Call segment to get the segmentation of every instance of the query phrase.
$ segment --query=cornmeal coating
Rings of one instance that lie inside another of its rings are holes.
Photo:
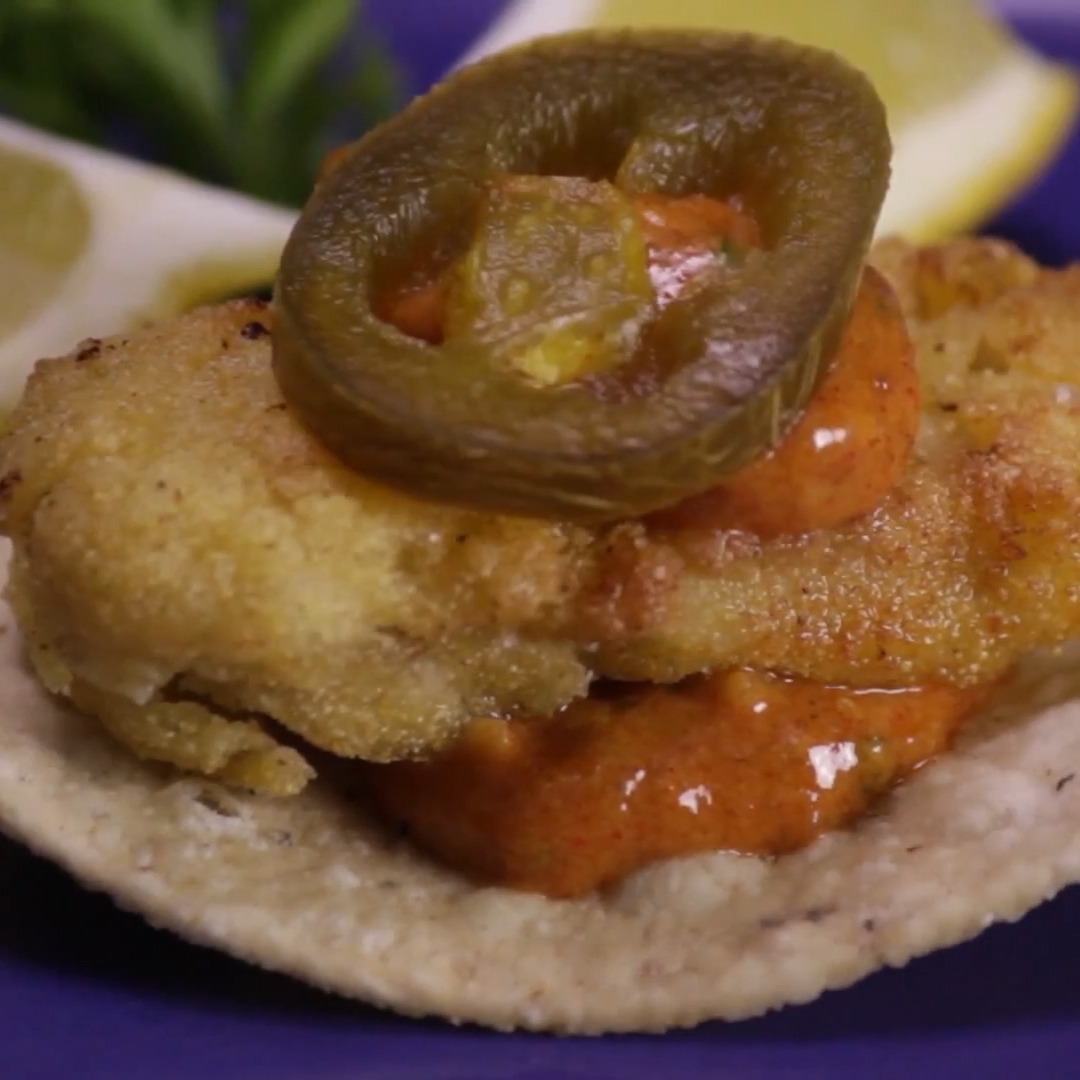
[[[419,501],[376,485],[339,464],[293,419],[271,373],[272,314],[254,302],[234,302],[105,342],[85,342],[67,357],[40,362],[0,447],[0,504],[14,551],[9,592],[44,684],[96,716],[140,754],[269,792],[297,791],[312,773],[303,745],[379,761],[419,754],[444,744],[475,714],[552,713],[601,677],[669,681],[709,668],[746,664],[850,685],[973,684],[997,677],[1029,650],[1075,637],[1080,629],[1080,268],[1049,272],[998,241],[965,240],[927,249],[887,243],[874,256],[898,291],[916,342],[924,391],[925,418],[908,476],[874,513],[837,529],[765,541],[741,531],[662,530],[639,522],[594,528],[492,515]]]

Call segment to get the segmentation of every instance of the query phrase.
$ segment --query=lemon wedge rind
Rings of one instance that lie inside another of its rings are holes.
[[[892,182],[878,225],[879,233],[901,233],[916,241],[924,242],[972,230],[1008,201],[1010,196],[1026,187],[1043,169],[1069,135],[1080,100],[1080,83],[1074,73],[1019,51],[1003,57],[992,71],[962,96],[906,124],[895,134]]]
[[[803,33],[812,34],[816,44],[840,47],[840,41],[866,55],[849,57],[879,83],[890,111],[894,147],[892,183],[879,220],[878,234],[899,233],[923,243],[971,229],[984,221],[1038,174],[1070,132],[1080,102],[1076,74],[1032,52],[973,3],[944,14],[938,0],[915,0],[871,13],[855,2],[814,6],[811,24],[806,21],[810,6],[783,0],[725,0],[683,8],[665,7],[664,1],[608,4],[603,0],[520,0],[510,5],[464,59],[469,61],[535,36],[602,23],[610,26],[613,11],[622,17],[622,25],[659,26],[669,23],[739,30],[741,17],[747,26],[800,39]],[[963,70],[984,57],[985,70],[957,91],[955,48],[965,45],[952,40],[970,22],[972,51]],[[925,89],[920,81],[937,73],[948,90],[940,100],[912,109],[906,88]],[[850,36],[852,13],[858,14],[863,34],[874,28],[887,35],[892,19],[899,19],[896,40],[868,48]],[[904,77],[911,48],[920,55],[909,79]],[[940,36],[943,14],[952,36]],[[839,20],[831,33],[829,19]]]

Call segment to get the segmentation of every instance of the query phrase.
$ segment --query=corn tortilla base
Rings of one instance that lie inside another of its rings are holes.
[[[615,889],[576,902],[472,886],[371,825],[354,799],[321,780],[298,798],[278,801],[239,797],[208,784],[141,764],[105,736],[96,725],[46,697],[28,671],[9,609],[3,604],[0,622],[0,816],[5,832],[147,919],[190,939],[325,988],[415,1015],[430,1014],[497,1027],[583,1032],[660,1030],[715,1018],[738,1019],[815,997],[883,967],[970,937],[995,921],[1014,919],[1080,876],[1080,704],[1049,705],[1019,720],[989,722],[953,754],[921,772],[856,829],[828,836],[803,852],[771,861],[720,854],[671,861],[639,873]],[[1034,682],[1041,705],[1066,693],[1076,656]]]

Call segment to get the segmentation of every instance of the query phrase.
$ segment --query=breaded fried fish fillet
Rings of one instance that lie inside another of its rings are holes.
[[[885,686],[939,680],[968,685],[998,677],[1021,655],[1038,646],[1056,645],[1080,630],[1080,267],[1048,272],[1006,244],[972,238],[921,250],[894,241],[879,246],[874,258],[900,296],[916,348],[925,409],[915,453],[905,478],[874,513],[840,528],[760,544],[743,534],[719,533],[650,538],[651,547],[668,540],[685,557],[660,619],[600,643],[596,664],[607,676],[664,680],[707,666],[742,664],[782,670],[829,682]]]
[[[710,667],[749,665],[859,686],[981,682],[1004,673],[1019,655],[1080,633],[1080,268],[1047,272],[1000,242],[973,240],[922,250],[892,242],[874,256],[897,290],[916,341],[926,412],[908,475],[874,513],[840,528],[766,541],[742,532],[626,524],[597,528],[495,516],[417,501],[375,485],[339,464],[291,417],[270,370],[271,312],[253,303],[232,303],[120,339],[85,343],[71,355],[38,365],[0,449],[0,482],[5,530],[14,543],[10,596],[45,685],[92,713],[139,753],[262,790],[296,791],[311,773],[297,750],[280,744],[269,719],[333,753],[383,760],[414,754],[443,742],[477,713],[552,713],[601,677],[671,681]]]

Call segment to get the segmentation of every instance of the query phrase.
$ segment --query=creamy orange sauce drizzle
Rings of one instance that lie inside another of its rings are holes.
[[[832,528],[872,511],[903,477],[913,448],[921,416],[920,388],[913,347],[899,305],[887,281],[877,271],[867,267],[850,318],[828,372],[798,421],[777,446],[714,488],[651,516],[653,524],[674,529],[743,529],[767,537]]]
[[[428,852],[480,880],[562,897],[582,895],[657,859],[712,850],[771,855],[793,850],[863,814],[877,796],[944,749],[980,694],[946,686],[894,691],[854,690],[738,670],[692,679],[676,687],[620,687],[610,695],[575,702],[553,719],[476,719],[454,746],[430,761],[361,766],[374,806]]]

